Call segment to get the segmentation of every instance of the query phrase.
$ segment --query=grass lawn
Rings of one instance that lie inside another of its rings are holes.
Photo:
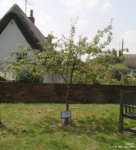
[[[73,104],[69,106],[72,112],[72,125],[64,127],[61,126],[60,117],[60,112],[65,110],[65,104],[0,104],[0,109],[2,113],[2,118],[3,126],[0,127],[0,150],[112,150],[119,149],[123,150],[136,149],[136,137],[129,134],[130,133],[118,134],[118,123],[119,109],[119,105],[113,105],[107,104],[103,105],[99,104]],[[125,121],[125,125],[127,125],[135,127],[136,123],[135,121]]]

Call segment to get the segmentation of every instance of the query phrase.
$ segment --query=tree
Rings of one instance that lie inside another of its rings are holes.
[[[46,68],[49,68],[49,70],[54,72],[55,74],[56,72],[58,73],[62,76],[64,80],[67,85],[66,107],[66,111],[69,111],[70,98],[71,88],[73,83],[73,79],[77,73],[81,73],[83,71],[85,62],[83,62],[82,57],[83,56],[88,53],[89,57],[93,56],[97,56],[98,54],[103,53],[104,48],[111,42],[111,38],[112,34],[111,29],[112,29],[112,25],[111,24],[102,30],[101,31],[99,30],[97,34],[94,38],[92,42],[88,42],[87,38],[85,37],[79,37],[79,38],[76,43],[75,40],[75,26],[73,25],[72,24],[71,29],[70,36],[67,38],[63,36],[57,43],[57,50],[59,51],[56,51],[55,55],[52,55],[52,52],[48,52],[51,53],[51,57],[47,61],[46,66],[47,64]],[[104,42],[101,42],[101,40],[105,35],[105,33],[107,37]],[[49,64],[47,65],[48,62],[51,62],[51,65]],[[68,120],[66,120],[66,125],[68,122]],[[42,57],[44,56],[42,55],[41,55]],[[88,72],[88,70],[85,71]]]
[[[19,54],[23,53],[27,53],[27,57],[18,61],[18,60],[15,59],[16,53],[12,53],[12,55],[10,55],[10,60],[8,57],[8,63],[6,62],[7,65],[6,70],[8,70],[12,71],[16,73],[20,68],[25,67],[29,69],[32,68],[32,70],[36,72],[41,75],[43,75],[48,72],[57,73],[62,77],[64,81],[67,85],[66,107],[66,111],[69,111],[70,98],[71,88],[73,83],[73,79],[75,79],[76,75],[81,73],[85,71],[86,73],[84,79],[88,74],[95,77],[94,68],[91,66],[87,66],[86,64],[93,59],[90,57],[95,57],[99,55],[100,54],[104,53],[105,49],[106,46],[110,44],[111,40],[112,32],[111,33],[112,25],[112,21],[111,24],[102,30],[99,30],[96,35],[92,41],[87,41],[89,40],[85,37],[81,37],[81,35],[76,42],[75,37],[75,24],[72,24],[71,27],[70,35],[67,39],[64,35],[62,38],[57,40],[57,42],[53,43],[54,36],[49,35],[47,39],[49,40],[49,44],[46,44],[46,45],[42,51],[36,50],[34,50],[30,48],[24,49],[18,52]],[[89,55],[86,63],[82,59],[85,54]],[[65,124],[69,123],[67,119]],[[88,71],[92,70],[91,73]]]

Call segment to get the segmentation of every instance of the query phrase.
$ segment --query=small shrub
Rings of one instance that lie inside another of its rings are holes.
[[[132,78],[128,78],[128,81],[129,85],[134,86],[136,86],[136,78],[134,77],[130,77]]]
[[[38,83],[43,81],[43,79],[40,74],[33,72],[29,71],[31,70],[24,69],[19,70],[16,74],[16,78],[15,81],[18,82],[34,82]]]

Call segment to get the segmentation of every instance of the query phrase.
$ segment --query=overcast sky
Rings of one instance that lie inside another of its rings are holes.
[[[96,34],[98,29],[102,29],[107,26],[110,22],[111,18],[113,18],[113,41],[111,47],[114,47],[118,49],[121,47],[121,39],[123,38],[125,42],[124,46],[130,49],[130,53],[136,53],[136,0],[26,0],[28,1],[27,10],[27,14],[29,17],[29,13],[30,9],[34,9],[34,16],[36,21],[36,25],[45,36],[52,32],[54,35],[59,36],[62,34],[67,35],[69,31],[72,18],[74,21],[77,17],[79,18],[77,24],[77,35],[81,35],[86,36],[91,40],[95,35]],[[19,5],[24,12],[25,10],[25,0],[1,0],[0,9],[0,17],[1,19],[4,15],[10,8],[15,3]]]

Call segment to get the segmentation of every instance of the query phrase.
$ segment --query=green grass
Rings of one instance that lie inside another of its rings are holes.
[[[113,105],[105,104],[107,105],[93,104],[73,104],[69,106],[72,112],[72,123],[70,126],[62,127],[60,119],[60,112],[66,109],[64,104],[1,104],[0,108],[2,116],[2,120],[3,126],[0,127],[0,150],[112,150],[117,149],[121,150],[128,149],[136,149],[136,137],[135,137],[128,133],[120,134],[118,132],[118,127],[119,105]],[[125,125],[134,127],[136,122],[132,121],[125,121]]]

